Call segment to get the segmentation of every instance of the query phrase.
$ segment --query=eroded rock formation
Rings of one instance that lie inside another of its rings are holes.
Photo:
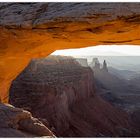
[[[39,137],[43,136],[54,137],[54,134],[44,125],[37,119],[33,117],[32,117],[31,113],[22,109],[13,107],[12,105],[8,105],[0,104],[0,137]]]
[[[102,70],[106,72],[108,72],[107,64],[105,60],[104,59],[103,66]]]
[[[86,58],[76,58],[76,61],[81,65],[85,67],[88,67],[88,63]]]
[[[50,56],[49,58],[43,59],[39,59],[33,60],[21,74],[14,80],[10,90],[10,103],[14,105],[31,111],[34,116],[43,120],[44,124],[48,124],[49,128],[59,137],[100,137],[115,136],[113,137],[122,136],[135,136],[137,135],[135,131],[132,127],[128,115],[124,112],[120,110],[115,108],[105,101],[96,95],[94,86],[93,71],[88,67],[84,67],[80,65],[75,59],[67,57],[58,57]]]
[[[101,65],[98,59],[99,58],[93,58],[92,62],[89,64],[90,67],[96,71],[97,69],[97,71],[100,70],[101,67],[99,66]]]
[[[138,45],[140,44],[140,40],[139,36],[140,28],[139,24],[140,20],[140,3],[0,3],[0,96],[2,102],[8,102],[8,90],[10,86],[12,80],[25,68],[29,62],[31,58],[42,57],[47,55],[58,49],[71,48],[75,48],[98,45],[103,44],[129,44]]]

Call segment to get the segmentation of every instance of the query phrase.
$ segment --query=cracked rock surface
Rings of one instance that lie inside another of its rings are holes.
[[[32,116],[30,112],[17,108],[13,107],[12,105],[6,104],[0,104],[0,137],[38,137],[45,136],[54,137],[53,133],[44,125],[37,119],[33,117]]]

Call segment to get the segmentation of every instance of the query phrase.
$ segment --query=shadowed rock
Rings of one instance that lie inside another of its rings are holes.
[[[37,119],[32,117],[31,113],[22,109],[16,108],[11,105],[7,104],[0,104],[0,137],[34,137],[47,136],[54,137],[53,133],[44,125]]]
[[[54,51],[59,49],[74,48],[107,44],[127,44],[140,45],[140,39],[138,35],[140,30],[139,22],[140,18],[140,3],[0,3],[0,63],[0,97],[2,102],[8,102],[8,91],[11,83],[14,78],[26,67],[29,62],[31,58],[43,57],[48,55]]]
[[[116,137],[123,136],[132,136],[135,131],[131,127],[131,123],[127,114],[121,110],[115,108],[96,95],[94,83],[94,78],[92,70],[88,67],[84,67],[79,64],[74,58],[68,57],[52,56],[47,57],[49,58],[42,59],[38,59],[31,61],[24,71],[14,80],[10,89],[10,103],[18,107],[21,107],[31,111],[34,116],[43,120],[44,124],[49,124],[49,128],[59,137],[107,137],[112,136]],[[122,130],[126,129],[124,134]]]

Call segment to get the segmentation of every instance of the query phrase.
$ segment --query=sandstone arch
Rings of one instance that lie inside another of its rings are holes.
[[[8,90],[11,82],[27,65],[31,58],[47,56],[49,54],[58,49],[73,48],[92,46],[103,44],[127,44],[140,45],[140,3],[0,3],[0,97],[2,102],[8,102]]]

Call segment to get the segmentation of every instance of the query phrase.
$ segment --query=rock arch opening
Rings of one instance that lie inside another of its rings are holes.
[[[29,63],[32,58],[40,58],[50,54],[56,50],[72,48],[81,48],[89,46],[106,45],[140,45],[140,39],[139,35],[140,29],[139,22],[140,24],[140,3],[0,3],[0,99],[2,103],[8,103],[9,90],[11,83],[17,76]],[[56,106],[50,106],[50,113],[53,117],[48,118],[52,123],[50,129],[59,136],[97,136],[101,137],[106,136],[134,136],[139,135],[135,130],[129,121],[129,117],[126,113],[115,108],[105,101],[95,95],[93,96],[96,98],[89,98],[83,102],[82,101],[80,106],[75,102],[75,109],[67,104],[73,102],[73,98],[69,97],[69,103],[65,91],[62,94],[56,102]],[[10,130],[18,126],[19,121],[23,120],[22,129],[27,122],[25,119],[25,115],[31,121],[36,124],[36,121],[31,120],[32,116],[27,113],[22,113],[23,116],[19,119],[16,114],[14,117],[16,121],[11,122],[7,116],[4,123]],[[5,105],[1,104],[1,109],[7,109],[13,112],[13,110],[23,112],[22,110],[5,107]],[[89,74],[93,74],[88,69],[89,73],[82,77],[90,82]],[[70,94],[73,91],[78,92],[79,87],[75,85],[75,89],[68,90]],[[136,112],[133,117],[135,120],[139,121],[137,115],[140,112]],[[48,129],[44,127],[43,135],[48,133]],[[45,118],[44,110],[40,110],[43,118]],[[46,99],[42,97],[42,105]],[[35,130],[35,134],[38,130],[38,125]],[[111,96],[111,91],[106,94]],[[51,101],[52,97],[51,95],[48,100]],[[59,110],[57,115],[53,113]],[[88,92],[92,90],[87,87]],[[62,103],[60,99],[65,99]],[[47,127],[48,125],[44,119],[44,124],[45,122]],[[25,130],[29,130],[27,125]],[[89,84],[85,84],[89,88]],[[90,113],[86,111],[90,109]],[[83,128],[87,128],[85,132]],[[62,107],[65,111],[63,113]],[[34,128],[35,124],[31,126]],[[6,135],[2,133],[1,136]],[[85,85],[80,81],[83,86]],[[79,95],[71,94],[74,96]],[[54,92],[52,89],[50,92]],[[39,114],[33,114],[37,116]],[[88,122],[84,121],[88,119]],[[46,118],[49,117],[47,114]],[[94,115],[96,111],[96,115]],[[38,135],[42,135],[42,133]]]
[[[140,50],[139,46],[131,46],[105,46],[91,47],[71,50],[67,49],[54,52],[49,56],[45,58],[32,59],[29,64],[24,70],[12,83],[10,90],[10,98],[9,103],[17,107],[30,111],[34,117],[39,118],[57,137],[75,137],[73,136],[82,137],[89,136],[93,137],[112,136],[125,136],[140,135],[136,130],[140,126],[133,126],[128,118],[134,113],[134,118],[138,116],[136,109],[139,107],[139,95],[137,91],[140,91],[139,84],[135,85],[136,81],[134,79],[132,84],[131,80],[140,75],[140,69],[138,69],[133,64],[140,65],[140,56],[137,56]],[[133,66],[136,71],[133,71]]]
[[[138,45],[140,44],[139,33],[140,28],[139,25],[140,3],[59,3],[59,7],[62,9],[58,11],[58,3],[29,3],[24,4],[18,3],[0,3],[0,17],[1,15],[0,24],[0,90],[1,102],[7,102],[7,97],[9,88],[12,80],[26,67],[29,62],[31,58],[42,57],[48,55],[54,51],[59,49],[70,48],[77,48],[96,45],[106,44],[127,44]]]

